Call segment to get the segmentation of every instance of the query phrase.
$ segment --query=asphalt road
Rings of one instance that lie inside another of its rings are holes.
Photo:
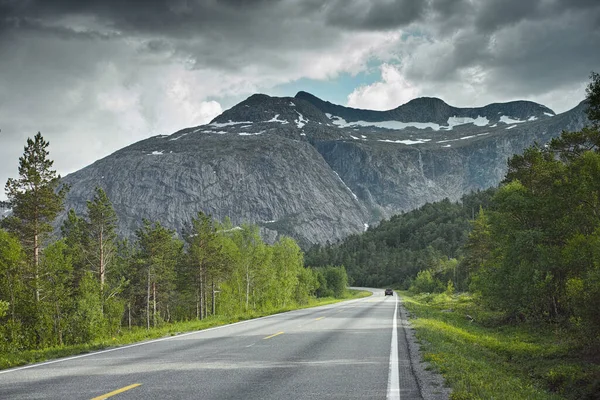
[[[404,331],[401,326],[397,295],[384,297],[383,290],[373,289],[374,296],[315,308],[294,311],[220,327],[29,366],[0,371],[0,399],[92,399],[96,398],[141,399],[197,398],[202,399],[319,399],[327,398],[350,399],[421,399],[421,391],[413,370]]]

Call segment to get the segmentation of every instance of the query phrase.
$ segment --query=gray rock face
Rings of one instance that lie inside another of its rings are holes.
[[[504,177],[507,158],[536,142],[545,143],[565,130],[579,130],[586,122],[583,104],[566,113],[557,115],[546,107],[530,102],[515,102],[470,109],[454,108],[438,99],[417,99],[393,110],[383,112],[352,109],[331,104],[301,91],[296,98],[275,98],[263,95],[254,95],[222,114],[207,125],[185,129],[168,136],[156,136],[129,146],[63,179],[71,188],[65,205],[84,215],[87,200],[91,199],[95,186],[104,187],[118,213],[121,233],[129,237],[141,224],[142,218],[156,220],[178,231],[201,210],[221,220],[229,216],[234,224],[245,222],[258,223],[267,240],[274,240],[280,235],[293,236],[305,247],[311,244],[335,241],[399,212],[413,209],[425,203],[446,198],[456,200],[469,191],[497,185]]]

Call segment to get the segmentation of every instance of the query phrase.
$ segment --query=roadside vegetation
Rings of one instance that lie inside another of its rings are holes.
[[[407,299],[407,306],[419,317],[415,322],[418,335],[425,340],[429,360],[443,373],[454,390],[454,399],[487,398],[547,398],[600,399],[600,74],[592,73],[587,95],[589,125],[578,132],[564,132],[549,143],[534,145],[509,160],[507,175],[499,187],[465,196],[457,204],[445,200],[396,216],[361,235],[356,235],[336,244],[311,249],[305,258],[310,265],[335,263],[347,266],[351,285],[394,286],[409,291],[414,297]]]
[[[405,306],[412,315],[411,323],[415,329],[424,359],[436,370],[441,372],[453,391],[451,396],[452,400],[497,398],[514,400],[555,399],[597,399],[600,392],[600,366],[593,357],[582,356],[583,349],[574,332],[564,325],[538,322],[506,323],[505,314],[495,311],[490,311],[469,294],[452,295],[447,293],[433,294],[412,294],[400,291]]]
[[[0,367],[9,367],[54,356],[71,354],[240,320],[347,298],[348,279],[344,267],[326,266],[314,269],[304,267],[302,250],[292,238],[282,237],[274,244],[263,243],[257,226],[248,224],[234,226],[229,220],[217,221],[200,211],[179,234],[156,222],[145,220],[131,241],[117,235],[117,216],[104,188],[96,187],[82,215],[70,209],[60,227],[60,234],[56,236],[53,224],[63,209],[63,200],[69,188],[61,184],[48,151],[49,144],[39,132],[33,139],[28,139],[22,156],[19,160],[19,176],[8,180],[5,188],[12,214],[0,221]]]
[[[75,344],[19,351],[0,352],[0,370],[27,364],[86,353],[144,341],[178,335],[182,333],[201,330],[289,311],[297,309],[321,306],[347,300],[371,296],[371,292],[347,289],[342,297],[333,297],[311,298],[306,304],[260,312],[250,312],[235,316],[210,316],[201,320],[192,319],[187,321],[165,323],[158,327],[147,329],[143,327],[135,326],[130,329],[124,329],[114,336],[99,338],[84,344]]]

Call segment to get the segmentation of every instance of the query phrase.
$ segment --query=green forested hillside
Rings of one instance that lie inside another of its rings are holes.
[[[305,258],[306,265],[315,266],[332,264],[345,266],[352,284],[377,287],[402,284],[408,285],[417,272],[438,266],[440,262],[460,256],[471,227],[471,221],[481,208],[489,208],[495,188],[464,196],[460,202],[453,203],[448,200],[427,204],[416,210],[394,216],[388,220],[384,220],[376,227],[369,228],[364,234],[350,236],[339,243],[323,246],[315,246],[308,251]]]

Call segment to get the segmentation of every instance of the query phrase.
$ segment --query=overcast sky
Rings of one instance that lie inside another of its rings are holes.
[[[600,72],[600,0],[255,0],[138,0],[134,1],[114,0],[0,0],[0,184],[17,175],[17,164],[27,138],[40,131],[51,144],[51,157],[61,175],[77,170],[135,141],[207,122],[226,109],[256,92],[292,97],[299,90],[306,90],[328,101],[360,108],[390,109],[419,96],[437,96],[453,106],[480,106],[493,102],[527,99],[541,103],[559,113],[576,106],[585,96],[585,88],[592,70]]]

